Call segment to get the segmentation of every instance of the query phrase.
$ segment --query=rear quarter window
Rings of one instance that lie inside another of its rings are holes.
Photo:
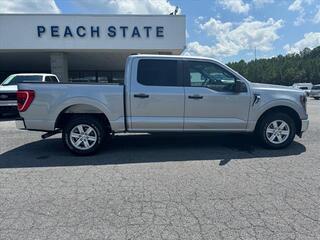
[[[58,83],[58,79],[54,76],[46,76],[45,78],[45,82],[52,83]]]

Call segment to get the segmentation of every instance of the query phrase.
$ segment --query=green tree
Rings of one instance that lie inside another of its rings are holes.
[[[226,64],[229,66],[252,82],[269,83],[273,84],[288,85],[292,85],[293,83],[306,82],[310,82],[314,84],[320,84],[320,46],[311,50],[310,48],[306,48],[298,54],[288,54],[284,56],[280,55],[269,59],[260,59],[253,61],[246,62],[242,60],[238,62],[233,62]]]

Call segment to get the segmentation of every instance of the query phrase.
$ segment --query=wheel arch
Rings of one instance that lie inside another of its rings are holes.
[[[261,114],[256,123],[255,127],[255,131],[258,129],[260,125],[263,118],[268,115],[277,112],[284,113],[289,115],[294,121],[296,128],[296,134],[300,134],[301,130],[301,127],[302,123],[299,114],[292,108],[288,106],[282,105],[283,106],[278,106],[272,107],[266,110]]]
[[[58,115],[55,122],[55,128],[63,128],[65,122],[66,122],[71,118],[75,116],[92,116],[99,119],[103,124],[108,131],[111,132],[112,128],[109,120],[107,116],[102,110],[97,107],[93,106],[89,104],[84,104],[81,103],[77,104],[73,104],[64,108]]]

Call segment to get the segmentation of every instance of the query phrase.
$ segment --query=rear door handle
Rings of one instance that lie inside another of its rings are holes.
[[[203,96],[197,95],[191,95],[193,96],[188,96],[189,99],[203,99]]]
[[[149,95],[147,94],[141,93],[139,94],[134,94],[134,97],[137,98],[149,98]]]

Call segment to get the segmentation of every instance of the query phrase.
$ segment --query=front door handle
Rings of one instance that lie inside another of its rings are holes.
[[[134,94],[134,97],[137,98],[149,98],[149,95],[147,94],[141,93],[139,94]]]
[[[189,99],[203,99],[203,96],[197,95],[191,95],[193,96],[188,96]]]

